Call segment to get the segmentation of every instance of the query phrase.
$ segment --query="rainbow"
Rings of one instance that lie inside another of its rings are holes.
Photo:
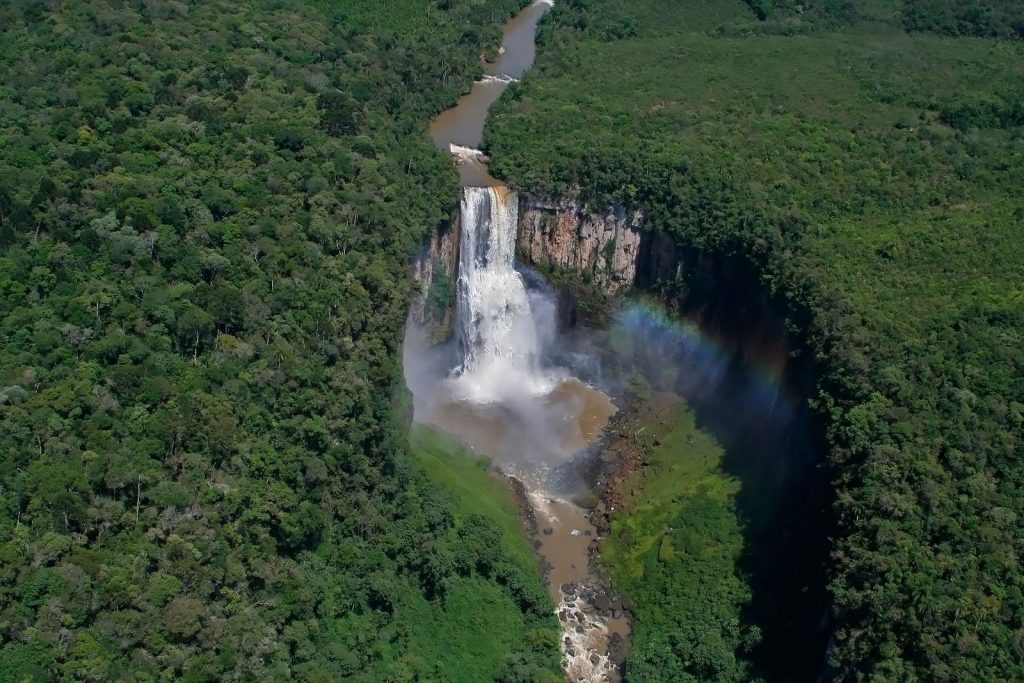
[[[645,362],[647,374],[656,378],[674,372],[681,373],[674,380],[675,390],[686,398],[703,395],[729,381],[739,390],[737,397],[745,403],[752,402],[750,407],[771,413],[780,409],[791,410],[800,403],[787,390],[783,375],[788,358],[783,349],[761,355],[753,354],[738,357],[730,340],[724,339],[701,327],[693,321],[679,316],[651,297],[637,296],[630,299],[613,317],[614,322],[611,332],[612,345],[616,351],[629,353]]]

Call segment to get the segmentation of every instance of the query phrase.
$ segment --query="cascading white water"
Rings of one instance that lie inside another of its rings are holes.
[[[533,394],[550,391],[553,381],[540,370],[538,331],[522,276],[516,271],[514,259],[518,213],[516,195],[502,188],[466,187],[461,207],[460,261],[457,295],[457,331],[462,357],[457,383],[462,396],[481,403],[506,399],[511,392]]]
[[[455,414],[462,434],[474,433],[481,424],[485,433],[478,443],[498,454],[504,470],[513,473],[526,485],[538,519],[548,527],[540,546],[547,549],[546,558],[555,559],[549,578],[562,628],[560,643],[567,680],[593,682],[613,680],[614,667],[608,655],[610,632],[607,619],[596,611],[592,596],[598,592],[587,570],[593,526],[580,507],[551,493],[557,476],[552,470],[593,440],[615,408],[604,394],[570,377],[565,370],[540,367],[541,340],[539,320],[547,310],[554,333],[553,300],[534,290],[537,307],[533,307],[523,277],[514,267],[518,215],[517,196],[503,187],[465,187],[462,202],[456,330],[462,362],[449,384],[457,400],[432,416],[436,424],[452,424],[444,419]],[[596,430],[582,428],[595,415]]]

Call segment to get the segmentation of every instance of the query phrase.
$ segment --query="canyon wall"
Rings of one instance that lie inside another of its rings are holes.
[[[520,193],[519,214],[516,249],[519,260],[553,276],[559,291],[559,313],[572,325],[577,297],[588,292],[594,298],[606,301],[635,287],[648,288],[660,280],[672,280],[681,274],[684,255],[670,236],[644,230],[644,212],[617,207],[596,211],[576,199],[546,198]],[[452,220],[433,231],[413,265],[413,274],[422,291],[412,307],[413,321],[430,329],[435,340],[443,340],[451,331],[459,259],[460,219],[457,212]]]
[[[411,316],[414,322],[433,330],[432,336],[439,340],[449,334],[452,328],[456,285],[458,273],[460,231],[460,218],[457,212],[450,221],[438,226],[432,232],[422,250],[412,262],[413,278],[420,284],[420,293],[411,306]]]
[[[521,194],[517,251],[520,260],[548,271],[567,272],[610,294],[620,293],[633,287],[636,281],[638,260],[641,251],[643,215],[640,211],[627,211],[619,206],[603,212],[592,211],[575,200],[550,200]]]

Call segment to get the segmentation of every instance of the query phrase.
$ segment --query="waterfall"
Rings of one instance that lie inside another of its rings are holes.
[[[540,369],[538,331],[523,278],[515,268],[515,248],[518,212],[516,194],[502,187],[466,187],[462,200],[459,274],[457,290],[457,334],[462,360],[457,373],[461,391],[465,397],[480,402],[496,401],[507,397],[510,392],[534,394],[550,390],[551,382]]]

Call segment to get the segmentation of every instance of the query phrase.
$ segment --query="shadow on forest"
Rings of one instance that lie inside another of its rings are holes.
[[[760,391],[749,367],[738,360],[729,368],[726,377],[713,393],[688,398],[699,428],[714,435],[724,449],[722,469],[742,482],[735,502],[743,524],[744,548],[740,569],[748,576],[753,596],[743,620],[758,625],[764,638],[752,657],[756,673],[771,681],[812,681],[820,677],[828,638],[826,576],[828,523],[831,504],[826,474],[816,465],[823,450],[806,410],[778,400],[771,407],[749,398]]]
[[[833,496],[825,466],[826,447],[821,423],[811,413],[806,401],[813,388],[813,369],[800,353],[793,357],[782,320],[771,301],[751,292],[763,291],[752,276],[722,271],[728,266],[712,265],[717,272],[704,280],[706,287],[691,287],[683,310],[698,321],[702,332],[730,342],[724,368],[713,385],[694,390],[692,383],[678,382],[676,389],[693,408],[699,428],[713,435],[724,449],[722,469],[742,482],[735,502],[743,524],[744,548],[740,568],[748,577],[753,597],[743,616],[745,621],[759,626],[763,639],[751,657],[756,674],[769,681],[814,681],[823,677],[830,630],[827,572]],[[765,358],[774,358],[775,373],[765,372]]]
[[[768,299],[755,275],[744,267],[689,255],[681,260],[697,265],[687,283],[686,296],[675,308],[676,314],[643,301],[631,303],[617,313],[614,327],[630,340],[616,352],[611,341],[598,342],[598,351],[587,347],[588,332],[582,327],[576,341],[581,353],[559,361],[583,379],[620,396],[632,373],[640,372],[656,391],[672,391],[683,398],[694,414],[697,427],[714,438],[722,448],[721,470],[741,483],[735,504],[742,530],[742,553],[738,570],[746,576],[753,597],[741,615],[742,623],[760,628],[762,641],[750,655],[736,654],[751,662],[754,675],[768,681],[812,681],[825,677],[825,656],[830,634],[827,582],[828,540],[832,523],[832,490],[824,465],[826,449],[821,426],[806,404],[815,384],[807,354],[789,353],[800,345],[790,340],[777,304]],[[569,299],[558,303],[559,312],[574,311],[572,294],[560,293]],[[576,322],[570,315],[559,323],[568,328]],[[668,294],[662,300],[679,300]]]

